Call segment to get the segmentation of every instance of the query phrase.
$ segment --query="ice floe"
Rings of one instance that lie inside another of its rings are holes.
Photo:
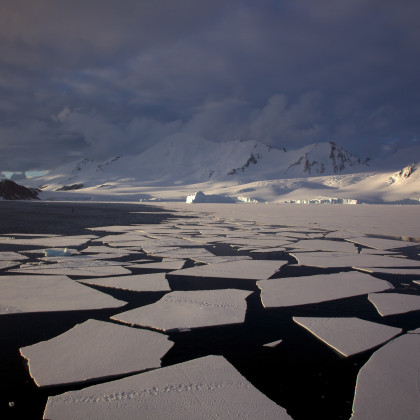
[[[286,410],[269,399],[259,391],[228,362],[221,356],[209,356],[158,369],[119,380],[89,387],[82,390],[67,392],[60,395],[49,397],[43,418],[56,418],[74,420],[90,418],[118,418],[128,420],[141,418],[154,419],[234,419],[270,419],[274,420],[291,419]]]
[[[310,239],[306,240],[302,240],[292,245],[294,248],[298,249],[325,251],[352,253],[357,253],[357,249],[354,245],[347,242],[334,241],[330,240],[318,239]]]
[[[362,236],[364,237],[357,237],[347,238],[346,240],[357,244],[381,250],[385,250],[403,248],[418,245],[418,243],[405,241],[387,239],[370,237]]]
[[[79,246],[83,245],[89,241],[98,238],[93,235],[76,235],[74,236],[53,236],[45,237],[23,238],[8,238],[0,237],[0,244],[15,245],[35,246],[48,247],[66,247]]]
[[[16,252],[0,252],[0,261],[19,261],[26,260],[29,258]]]
[[[126,302],[115,299],[110,296],[78,283],[63,275],[45,276],[37,276],[8,275],[0,277],[0,314],[35,312],[68,311],[78,310],[112,308],[124,306]]]
[[[9,271],[24,274],[39,274],[56,275],[79,276],[84,276],[101,277],[106,276],[131,274],[131,271],[121,266],[121,263],[98,260],[93,258],[88,258],[66,257],[68,259],[50,264],[28,263],[23,265],[18,269],[9,270]]]
[[[371,273],[393,274],[394,275],[413,275],[420,276],[420,268],[417,269],[413,268],[412,269],[406,268],[379,268],[366,267],[364,268],[354,267],[355,269],[366,272]]]
[[[358,375],[354,400],[352,420],[372,419],[391,420],[399,419],[410,420],[418,420],[420,416],[420,394],[419,387],[420,375],[419,370],[420,334],[407,334],[393,340],[375,352],[368,361],[361,369]]]
[[[153,274],[146,274],[108,277],[85,280],[79,280],[80,283],[86,284],[132,291],[141,292],[150,292],[171,291],[168,282],[165,278],[165,273],[155,273]]]
[[[181,269],[185,263],[185,259],[164,259],[160,262],[148,262],[136,264],[124,264],[128,267],[134,269],[140,269],[168,271],[177,270]]]
[[[298,261],[299,265],[319,267],[356,267],[360,268],[367,267],[416,267],[420,268],[420,261],[403,258],[398,258],[390,256],[356,254],[333,252],[307,252],[295,253],[291,252],[291,255],[295,257]]]
[[[281,338],[280,340],[278,340],[273,342],[267,343],[263,345],[265,347],[274,348],[282,342]]]
[[[294,321],[306,329],[337,352],[342,355],[347,357],[370,349],[384,343],[402,332],[401,329],[367,321],[357,318],[329,318],[307,317],[293,317]]]
[[[267,279],[277,272],[283,265],[287,264],[287,261],[275,260],[271,261],[261,260],[241,260],[230,262],[199,266],[188,268],[171,272],[171,276],[190,276],[197,277],[220,278],[226,278],[250,280],[254,280]]]
[[[381,291],[394,288],[390,283],[360,272],[344,272],[340,273],[306,276],[282,278],[258,281],[257,285],[261,290],[261,297],[263,305],[267,308],[276,307],[285,307],[315,303],[355,296]]]
[[[229,289],[222,290],[190,291],[176,291],[168,294],[161,298],[158,302],[115,315],[111,319],[117,320],[132,325],[136,325],[166,331],[178,329],[193,328],[241,323],[244,321],[247,307],[245,299],[253,292]]]
[[[29,362],[30,373],[38,386],[42,387],[74,383],[132,373],[148,369],[160,367],[160,360],[174,344],[166,336],[157,332],[139,329],[91,319],[52,339],[29,346],[21,348],[20,352]]]
[[[385,316],[399,314],[414,311],[420,310],[420,296],[416,295],[412,295],[396,293],[373,293],[368,295],[369,301],[374,305],[378,312],[381,316]]]

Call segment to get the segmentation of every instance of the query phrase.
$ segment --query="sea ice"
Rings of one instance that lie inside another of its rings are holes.
[[[335,252],[303,252],[294,254],[292,251],[291,255],[295,257],[298,261],[299,265],[321,267],[356,267],[360,268],[367,267],[416,267],[420,268],[420,261],[412,260],[404,258],[398,258],[390,256],[355,254]]]
[[[419,334],[407,334],[393,340],[375,352],[368,361],[361,369],[358,375],[354,400],[352,420],[367,419],[396,420],[394,419],[415,420],[420,419],[420,393],[419,389],[420,377],[419,367],[420,339]]]
[[[328,318],[306,317],[293,317],[294,321],[306,329],[337,352],[342,355],[347,357],[364,351],[372,348],[384,343],[402,332],[401,329],[367,321],[357,318]]]
[[[283,265],[287,264],[287,261],[274,260],[270,261],[262,260],[242,260],[240,261],[236,261],[217,264],[198,266],[171,272],[171,276],[188,276],[214,278],[228,278],[248,280],[254,280],[267,279],[277,272]]]
[[[366,272],[371,273],[381,273],[385,274],[404,275],[413,275],[420,276],[420,268],[417,269],[413,268],[412,269],[406,268],[376,268],[366,267],[362,268],[358,267],[354,267],[355,269]]]
[[[135,325],[157,329],[165,331],[177,329],[194,328],[219,325],[235,324],[244,322],[247,305],[245,299],[253,292],[238,290],[227,289],[223,290],[191,291],[176,291],[168,294],[161,298],[158,302],[115,315],[111,319],[117,320],[131,325]]]
[[[269,399],[259,391],[226,360],[221,356],[208,356],[201,358],[143,373],[126,378],[89,387],[82,390],[72,391],[48,398],[44,418],[52,419],[59,418],[63,420],[94,419],[121,419],[128,420],[141,418],[150,419],[194,419],[213,420],[217,418],[221,420],[236,419],[269,419],[276,420],[291,419],[286,410]]]
[[[327,301],[366,294],[394,288],[388,281],[380,280],[367,274],[356,272],[344,272],[340,273],[306,276],[284,278],[265,280],[257,282],[257,286],[261,289],[261,297],[264,307],[268,308],[275,307],[284,307],[308,304]]]
[[[177,270],[181,269],[185,263],[185,259],[164,259],[160,262],[151,262],[136,264],[126,264],[129,268],[136,269],[146,269],[166,271]]]
[[[152,292],[171,291],[168,282],[165,278],[165,273],[155,273],[153,274],[147,274],[112,277],[108,277],[85,280],[79,280],[80,283],[86,284],[132,291],[141,292]]]
[[[91,319],[83,323],[77,325],[68,331],[52,339],[29,346],[21,348],[20,352],[29,362],[30,373],[38,386],[43,387],[74,383],[132,373],[154,368],[160,367],[160,360],[174,344],[166,336],[156,332],[129,327]]]
[[[114,299],[110,296],[78,283],[62,275],[48,276],[8,275],[0,277],[0,314],[37,312],[68,311],[94,309],[112,308],[124,306],[126,302]]]
[[[45,258],[46,257],[54,257],[71,256],[72,254],[72,250],[67,248],[50,248],[48,249],[44,249]]]
[[[121,266],[121,263],[98,260],[89,258],[66,257],[67,261],[60,261],[53,264],[36,264],[30,263],[23,265],[18,269],[11,270],[9,271],[24,274],[38,274],[57,275],[80,276],[84,276],[101,277],[106,276],[131,274],[131,271],[128,270]]]
[[[45,237],[23,238],[14,238],[10,239],[0,237],[0,244],[15,245],[35,246],[48,247],[63,247],[82,246],[87,242],[91,240],[98,238],[93,235],[76,235],[74,236],[57,236]]]
[[[0,269],[2,269],[14,267],[20,265],[20,261],[10,261],[0,260]]]
[[[394,240],[380,238],[376,238],[363,236],[364,237],[357,237],[347,238],[346,240],[354,243],[376,249],[383,250],[395,249],[413,246],[418,245],[418,243],[410,242],[406,241]]]
[[[262,346],[266,347],[273,348],[275,347],[283,341],[281,339],[276,341],[268,343],[267,343]]]
[[[293,244],[293,247],[297,249],[302,249],[314,251],[327,251],[349,253],[357,253],[357,249],[354,245],[347,242],[334,241],[330,240],[322,239],[309,239],[307,240],[302,240],[298,242]]]
[[[29,258],[16,252],[0,252],[0,261],[19,261],[26,260]]]
[[[399,314],[414,311],[420,310],[420,296],[416,295],[412,295],[395,293],[373,293],[368,295],[369,301],[374,305],[378,312],[381,316],[385,316]]]

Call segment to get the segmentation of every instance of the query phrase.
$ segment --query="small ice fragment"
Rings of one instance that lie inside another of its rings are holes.
[[[67,248],[61,249],[57,248],[53,248],[51,249],[45,249],[44,252],[46,257],[69,256],[72,255],[72,251]]]
[[[262,345],[265,347],[273,348],[275,347],[283,341],[281,339],[279,340]]]

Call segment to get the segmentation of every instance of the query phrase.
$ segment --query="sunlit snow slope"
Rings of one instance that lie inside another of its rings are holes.
[[[371,172],[368,159],[362,160],[331,142],[319,143],[292,150],[273,148],[255,141],[237,141],[216,143],[202,138],[172,136],[154,145],[141,154],[129,156],[117,156],[105,162],[98,162],[88,158],[62,167],[43,177],[25,181],[27,185],[42,188],[41,198],[100,200],[168,200],[185,201],[187,195],[200,191],[214,196],[221,195],[229,196],[240,201],[293,202],[386,203],[401,202],[419,202],[420,190],[420,179],[416,164],[412,164],[398,172]]]

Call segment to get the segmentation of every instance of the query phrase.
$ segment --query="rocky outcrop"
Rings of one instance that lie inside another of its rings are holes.
[[[7,200],[28,200],[39,199],[38,195],[41,190],[33,188],[28,188],[18,184],[13,181],[9,180],[0,180],[0,198]]]

